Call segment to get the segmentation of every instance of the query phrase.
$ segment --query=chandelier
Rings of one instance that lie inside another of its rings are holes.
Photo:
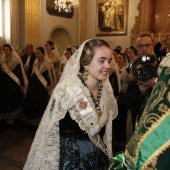
[[[61,11],[66,12],[72,12],[72,8],[75,8],[79,6],[79,0],[56,0],[54,1],[55,7],[55,9],[59,11],[59,12],[63,12]]]

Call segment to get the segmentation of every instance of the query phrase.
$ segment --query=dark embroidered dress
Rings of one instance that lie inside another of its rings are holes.
[[[23,114],[23,121],[28,124],[37,126],[39,123],[47,105],[49,100],[49,96],[48,91],[46,88],[39,79],[35,73],[33,73],[31,77],[30,81],[28,85],[28,90],[26,96],[24,100]],[[44,70],[41,74],[42,76],[46,81],[49,86],[51,83],[49,74],[48,70]]]
[[[12,69],[14,70],[11,70],[14,75],[18,78],[20,82],[20,87],[6,72],[5,73],[1,67],[0,68],[0,115],[1,119],[17,119],[19,118],[21,113],[21,109],[20,109],[23,103],[23,97],[24,95],[21,90],[21,86],[24,86],[24,82],[22,73],[21,69],[21,65],[19,63]]]
[[[88,134],[84,134],[84,132],[83,132],[75,121],[71,119],[70,114],[67,110],[66,116],[65,115],[64,119],[60,120],[60,137],[61,135],[60,144],[60,170],[106,170],[108,166],[108,159],[106,155],[97,147],[96,147],[94,143],[89,139]],[[98,96],[96,101],[94,98],[91,93],[91,96],[96,108],[99,108],[100,98],[102,85],[99,91]],[[100,132],[101,139],[103,137],[105,129],[105,127],[103,127],[103,128]],[[83,80],[81,79],[85,87],[86,86],[87,88],[87,86]]]

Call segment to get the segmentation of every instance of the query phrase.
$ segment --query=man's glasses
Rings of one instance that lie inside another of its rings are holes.
[[[138,47],[142,49],[142,48],[146,47],[144,48],[148,48],[153,44],[139,44]]]

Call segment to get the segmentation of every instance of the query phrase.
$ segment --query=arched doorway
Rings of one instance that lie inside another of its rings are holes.
[[[71,37],[69,31],[65,28],[61,26],[56,26],[58,27],[53,28],[50,34],[50,35],[49,39],[54,42],[55,42],[56,46],[57,44],[58,51],[60,55],[61,58],[62,56],[64,51],[67,47],[71,45],[72,41],[71,42]]]

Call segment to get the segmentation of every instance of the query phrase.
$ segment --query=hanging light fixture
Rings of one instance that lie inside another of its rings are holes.
[[[66,12],[72,12],[72,8],[75,8],[79,6],[79,0],[56,0],[54,1],[55,7],[55,9],[59,11],[59,12],[63,12],[61,11]]]

